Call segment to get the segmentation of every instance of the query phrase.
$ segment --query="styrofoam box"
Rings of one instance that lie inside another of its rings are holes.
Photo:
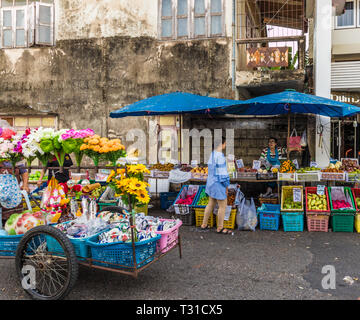
[[[148,181],[149,185],[150,183],[149,192],[152,193],[169,192],[169,188],[170,184],[169,179],[153,179],[149,178]],[[157,190],[156,187],[156,182],[157,184]]]

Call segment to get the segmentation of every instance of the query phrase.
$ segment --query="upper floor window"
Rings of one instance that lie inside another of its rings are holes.
[[[341,16],[337,16],[335,19],[336,19],[336,23],[335,27],[338,29],[345,28],[353,28],[357,26],[360,26],[360,16],[359,14],[360,0],[350,0],[352,1],[347,1],[345,5],[345,12]]]
[[[53,0],[1,0],[0,23],[1,28],[0,37],[0,48],[13,48],[30,47],[36,45],[54,45],[54,7]]]
[[[196,38],[203,38],[223,36],[225,35],[224,26],[224,0],[159,0],[159,14],[160,18],[159,25],[159,37],[162,39],[173,39]]]

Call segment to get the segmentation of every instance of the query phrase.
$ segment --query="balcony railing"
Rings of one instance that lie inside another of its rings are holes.
[[[306,48],[305,39],[305,35],[307,28],[307,22],[304,16],[304,0],[237,0],[237,27],[236,42],[238,46],[238,70],[266,69],[270,70],[299,69],[305,69],[305,52]]]

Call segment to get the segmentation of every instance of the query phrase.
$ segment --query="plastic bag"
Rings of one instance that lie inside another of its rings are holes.
[[[240,207],[238,207],[238,209],[236,217],[236,221],[238,226],[238,230],[244,230],[255,231],[258,222],[256,209],[255,204],[253,198],[249,201],[245,199],[245,196],[242,200]]]
[[[296,129],[294,128],[290,136],[287,141],[287,148],[288,152],[293,151],[301,151],[301,146],[300,144],[301,136],[298,136],[297,133]]]
[[[305,129],[301,137],[300,144],[302,147],[306,147],[307,145],[307,134]]]

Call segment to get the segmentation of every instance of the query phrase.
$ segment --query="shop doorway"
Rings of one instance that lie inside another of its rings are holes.
[[[332,120],[332,124],[331,128],[332,132],[331,139],[331,154],[332,158],[336,159],[347,158],[358,158],[360,150],[359,146],[359,142],[360,135],[358,123],[356,117],[345,120]]]

